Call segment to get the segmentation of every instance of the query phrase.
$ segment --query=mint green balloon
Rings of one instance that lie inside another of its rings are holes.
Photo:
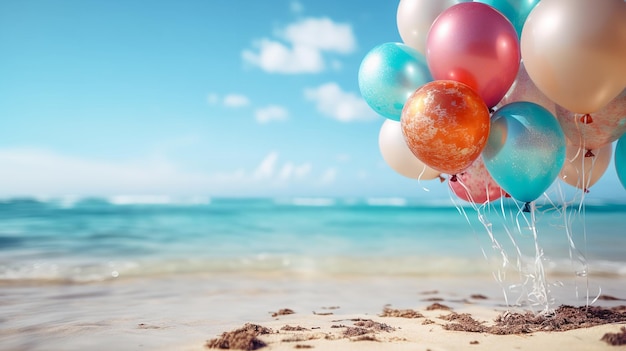
[[[491,120],[491,128],[487,144],[482,154],[485,165],[489,173],[499,186],[515,199],[524,202],[530,202],[540,197],[556,179],[564,163],[566,155],[566,144],[564,134],[556,118],[545,108],[537,104],[529,102],[514,102],[501,108],[494,113]]]
[[[513,25],[518,35],[518,38],[520,38],[525,21],[532,10],[539,2],[539,0],[475,0],[475,2],[480,2],[491,6],[502,13]]]
[[[361,94],[363,98],[372,109],[379,114],[389,119],[400,121],[401,114],[405,103],[417,88],[433,80],[425,58],[421,53],[405,44],[389,42],[379,45],[368,52],[363,59],[358,72],[358,81]]]
[[[618,177],[623,187],[626,189],[626,133],[618,140],[615,150],[615,165]]]

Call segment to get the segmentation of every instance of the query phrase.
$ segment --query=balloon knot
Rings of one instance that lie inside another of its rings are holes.
[[[589,193],[589,189],[585,188],[582,190],[586,193]]]
[[[596,155],[591,151],[593,150],[587,150],[584,156],[587,157],[593,157]]]
[[[489,113],[492,114],[496,111],[495,110],[492,106],[492,108],[489,108]]]
[[[456,182],[458,181],[456,173],[454,176],[453,174],[450,178],[450,182]]]
[[[531,213],[531,209],[530,202],[526,202],[524,205],[523,212]]]
[[[447,179],[444,177],[440,174],[438,177],[441,183],[442,183]]]
[[[585,114],[580,118],[580,122],[586,124],[594,123],[593,122],[593,120],[590,114]]]

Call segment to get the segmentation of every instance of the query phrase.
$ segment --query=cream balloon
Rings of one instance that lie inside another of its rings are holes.
[[[406,143],[402,132],[401,123],[390,119],[386,119],[381,128],[379,134],[379,148],[385,162],[395,171],[401,175],[410,178],[424,180],[431,180],[439,177],[440,172],[434,170],[427,166],[422,162],[411,152]]]
[[[613,100],[626,87],[626,2],[619,0],[541,0],[529,15],[522,30],[521,41],[521,53],[528,74],[535,84],[548,98],[572,112],[584,114],[595,112]]]
[[[397,10],[397,25],[399,33],[404,43],[425,55],[426,53],[426,40],[429,29],[436,18],[446,9],[453,5],[463,2],[471,2],[471,0],[400,0]]]
[[[521,101],[533,102],[545,108],[554,115],[556,115],[556,104],[538,89],[528,75],[523,62],[521,62],[517,76],[514,83],[496,107],[496,109],[500,108],[505,105],[511,103]]]
[[[568,184],[581,189],[587,190],[597,182],[605,173],[611,160],[612,154],[612,143],[598,149],[591,150],[591,153],[584,149],[572,144],[568,144],[566,148],[566,160],[558,177]]]

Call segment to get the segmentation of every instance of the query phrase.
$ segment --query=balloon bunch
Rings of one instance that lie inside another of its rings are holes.
[[[622,0],[524,0],[400,0],[397,11],[397,27],[403,43],[384,43],[371,50],[362,60],[358,77],[361,94],[371,108],[386,118],[379,135],[379,146],[384,159],[398,174],[423,180],[434,179],[448,173],[450,189],[461,199],[475,203],[485,203],[505,195],[528,205],[540,197],[558,179],[586,191],[602,176],[611,160],[613,142],[626,133],[626,3]],[[626,187],[625,152],[616,150],[615,158],[619,177]]]

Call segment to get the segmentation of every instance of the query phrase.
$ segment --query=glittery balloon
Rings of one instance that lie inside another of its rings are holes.
[[[384,43],[374,48],[363,58],[358,75],[359,88],[362,96],[367,103],[374,111],[387,118],[399,121],[404,104],[410,95],[418,88],[433,79],[429,71],[424,56],[414,49],[402,43]]]
[[[481,204],[496,200],[503,195],[503,191],[498,185],[488,172],[481,157],[479,157],[465,170],[456,177],[456,181],[449,181],[449,185],[452,190],[459,198],[472,203]]]
[[[402,113],[401,123],[403,134],[410,150],[423,162],[430,167],[443,173],[454,175],[464,170],[479,156],[487,141],[489,133],[489,111],[479,95],[466,85],[455,81],[443,81],[439,80],[425,84],[412,95],[407,102]]]
[[[525,202],[532,202],[544,193],[557,177],[565,161],[565,137],[556,119],[551,115],[549,111],[539,105],[528,102],[516,102],[507,105],[496,111],[492,117],[491,130],[487,144],[483,152],[483,159],[489,172],[496,182],[515,199]]]
[[[589,120],[581,114],[576,114],[560,106],[556,105],[556,115],[561,126],[566,136],[572,144],[582,146],[588,149],[597,149],[616,140],[626,132],[626,88],[621,94],[600,110],[590,114],[591,118]]]
[[[622,185],[626,190],[626,134],[624,134],[617,143],[615,150],[615,166],[618,177]]]
[[[495,108],[500,108],[505,105],[514,102],[524,101],[531,102],[538,104],[545,108],[553,114],[556,115],[556,104],[552,101],[535,86],[534,82],[530,79],[523,63],[523,61],[520,65],[518,73],[513,84]]]

